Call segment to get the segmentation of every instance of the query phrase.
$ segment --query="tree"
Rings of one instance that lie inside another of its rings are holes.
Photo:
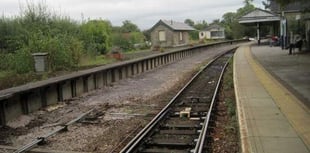
[[[143,34],[144,33],[138,32],[122,33],[116,32],[112,34],[112,39],[113,45],[114,47],[118,47],[122,49],[124,51],[130,51],[135,49],[134,45],[137,44],[144,42],[145,38]]]
[[[219,24],[220,23],[220,19],[214,19],[212,23],[210,24]]]
[[[151,40],[151,30],[149,29],[150,30],[145,30],[141,33],[143,33],[146,40],[149,41]]]
[[[119,27],[117,26],[112,27],[113,31],[112,36],[112,43],[114,47],[116,47],[120,48],[124,51],[130,51],[135,49],[135,44],[139,44],[145,41],[146,37],[148,37],[148,35],[150,35],[148,31],[145,31],[141,32],[137,25],[128,20],[124,20],[123,25]]]
[[[110,48],[111,46],[111,39],[110,39],[112,28],[111,30],[111,25],[109,21],[99,20],[91,20],[81,26],[82,35],[82,39],[85,43],[86,47],[88,51],[93,51],[93,50],[97,53],[105,54]]]
[[[250,3],[254,0],[245,0],[244,3],[245,4],[244,7],[238,9],[236,13],[232,12],[225,13],[222,17],[222,21],[221,21],[225,28],[225,34],[227,39],[238,39],[243,37],[244,36],[250,36],[254,35],[253,30],[254,30],[253,27],[247,27],[242,25],[238,23],[238,19],[241,17],[254,10],[256,8]]]
[[[187,19],[183,22],[190,26],[194,27],[195,23],[194,21],[190,19]]]
[[[206,28],[208,25],[206,21],[204,19],[203,21],[195,24],[194,27],[194,28],[198,30],[202,30]]]
[[[245,5],[248,6],[246,5],[251,5],[251,2],[252,4],[253,0],[244,0]]]
[[[263,1],[262,4],[264,5],[265,9],[270,9],[272,1],[273,2],[277,2],[275,3],[279,4],[281,10],[286,6],[292,3],[297,3],[295,2],[302,4],[303,6],[303,8],[300,8],[304,10],[302,11],[308,12],[310,11],[309,8],[309,4],[310,6],[309,0],[265,0],[267,1]]]
[[[121,31],[126,33],[127,32],[140,32],[140,30],[137,25],[133,24],[131,21],[127,20],[125,20],[124,22],[123,20],[123,25],[121,27]]]

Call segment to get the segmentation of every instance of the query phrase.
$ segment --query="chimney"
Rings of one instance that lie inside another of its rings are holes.
[[[171,25],[173,25],[173,20],[171,20]]]

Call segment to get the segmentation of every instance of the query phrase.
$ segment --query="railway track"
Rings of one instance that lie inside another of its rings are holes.
[[[123,153],[134,153],[138,152],[151,153],[196,153],[206,152],[207,146],[206,138],[212,110],[223,73],[229,60],[233,55],[233,49],[219,56],[201,69],[178,93],[153,119],[150,123],[135,136],[121,151]]]
[[[37,145],[41,145],[45,144],[47,139],[52,136],[56,134],[61,132],[66,131],[68,130],[68,126],[69,126],[79,121],[84,118],[84,117],[88,115],[96,109],[92,109],[82,114],[65,124],[57,128],[51,132],[46,134],[43,136],[37,138],[31,142],[19,148],[12,153],[22,153],[27,152],[31,150],[37,146]]]

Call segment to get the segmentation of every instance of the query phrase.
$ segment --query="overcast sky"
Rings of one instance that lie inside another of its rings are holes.
[[[205,20],[209,23],[216,19],[220,19],[225,12],[234,12],[239,8],[243,6],[243,0],[44,0],[43,2],[47,4],[49,8],[64,15],[69,16],[75,20],[82,20],[82,13],[85,19],[96,19],[100,18],[110,20],[113,25],[122,25],[122,21],[129,20],[138,25],[140,29],[146,29],[150,28],[160,19],[173,20],[182,22],[188,18],[197,21]],[[0,12],[5,16],[13,16],[19,14],[21,5],[25,5],[26,0],[0,0]],[[254,5],[257,7],[263,8],[261,4],[263,0],[254,0]],[[42,0],[29,0],[35,3],[42,2]]]

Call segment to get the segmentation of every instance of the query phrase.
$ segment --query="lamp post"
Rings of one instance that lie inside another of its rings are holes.
[[[282,51],[284,48],[285,50],[286,43],[287,27],[287,21],[284,15],[284,11],[282,11],[281,15],[282,13],[280,24],[281,31],[280,29],[281,39],[282,44],[281,42]]]
[[[301,33],[300,21],[301,17],[300,14],[297,14],[295,18],[297,21],[297,30],[298,34],[302,34]]]
[[[257,22],[257,35],[258,45],[260,45],[260,24],[261,23]]]

